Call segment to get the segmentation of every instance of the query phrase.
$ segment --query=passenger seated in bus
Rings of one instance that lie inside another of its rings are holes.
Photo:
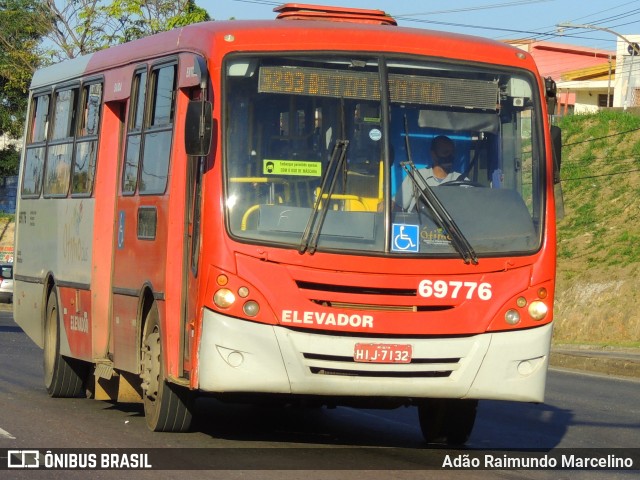
[[[444,183],[460,180],[467,180],[462,173],[453,170],[453,165],[455,153],[455,144],[448,136],[441,135],[436,137],[432,141],[430,151],[432,166],[424,168],[417,169],[417,172],[425,183],[432,187],[438,186]],[[416,196],[414,192],[414,184],[407,175],[403,181],[395,199],[396,204],[406,211],[410,211],[414,208],[416,200]],[[422,179],[417,178],[418,182]]]

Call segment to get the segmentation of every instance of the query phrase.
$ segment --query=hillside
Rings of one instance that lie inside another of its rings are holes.
[[[565,206],[565,218],[558,223],[558,280],[556,292],[554,342],[640,346],[640,180],[640,116],[631,113],[607,111],[598,114],[565,117],[560,124],[563,129],[563,143],[562,182]],[[13,240],[13,223],[5,225],[8,218],[0,219],[0,246],[11,245]]]
[[[558,280],[555,310],[555,343],[568,342],[640,346],[640,314],[638,309],[640,274],[640,116],[634,113],[606,111],[597,114],[565,117],[560,124],[563,130],[562,182],[566,216],[558,225]]]

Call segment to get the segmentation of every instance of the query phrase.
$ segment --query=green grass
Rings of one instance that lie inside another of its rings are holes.
[[[637,286],[640,282],[640,115],[621,111],[603,111],[596,114],[567,116],[558,123],[563,132],[563,143],[561,177],[566,216],[557,224],[558,244],[557,266],[558,280],[556,295],[554,343],[572,343],[602,346],[640,348],[639,334],[640,328],[637,306],[640,296]],[[615,287],[600,291],[597,287],[611,282]],[[597,294],[585,297],[583,293],[595,288]]]
[[[563,157],[561,174],[566,209],[570,214],[557,226],[560,243],[559,257],[568,259],[576,256],[574,249],[587,247],[590,255],[592,250],[602,250],[599,255],[612,265],[619,265],[623,260],[627,263],[640,262],[640,253],[638,243],[638,215],[634,217],[628,206],[640,193],[640,182],[636,179],[640,172],[633,172],[640,164],[640,117],[627,112],[606,110],[596,114],[567,116],[558,123],[563,130]],[[577,239],[589,239],[585,246],[584,241],[577,245]],[[596,257],[589,255],[590,263],[596,261]]]

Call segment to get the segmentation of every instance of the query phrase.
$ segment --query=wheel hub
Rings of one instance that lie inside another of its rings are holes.
[[[142,383],[142,388],[146,397],[153,401],[157,400],[160,380],[160,336],[157,330],[146,337],[142,349],[142,371],[141,375]]]

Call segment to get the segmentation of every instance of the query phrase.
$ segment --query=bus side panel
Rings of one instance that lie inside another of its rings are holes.
[[[57,261],[55,267],[54,274],[60,280],[77,283],[90,287],[91,273],[92,250],[91,246],[94,221],[94,210],[95,204],[94,199],[80,199],[58,200],[54,199],[50,201],[56,206],[54,220],[57,224],[57,236],[60,240],[57,251],[54,257]]]
[[[14,280],[13,307],[14,305],[14,320],[23,330],[34,343],[41,348],[44,348],[43,325],[43,308],[43,284]]]
[[[112,349],[114,356],[114,364],[115,368],[126,371],[137,373],[139,366],[139,357],[138,324],[137,316],[139,301],[138,297],[114,294],[113,313],[113,324],[112,328],[113,336],[113,344]]]
[[[53,239],[50,234],[38,239],[36,226],[37,208],[39,200],[21,199],[19,191],[16,216],[14,267],[14,291],[13,295],[14,315],[14,320],[24,331],[41,349],[44,345],[43,330],[44,308],[44,278],[46,274],[45,265],[45,252],[49,251],[53,245]],[[43,247],[34,249],[35,240]],[[21,280],[27,276],[29,280]]]
[[[167,236],[167,225],[168,195],[162,196],[130,196],[118,198],[115,226],[118,237],[115,251],[113,277],[112,331],[114,362],[116,367],[128,371],[137,372],[139,354],[137,343],[141,327],[137,319],[139,313],[140,297],[144,288],[149,288],[156,298],[166,298],[165,283]],[[152,227],[143,231],[138,217],[141,211],[152,212],[154,216]]]
[[[69,355],[74,358],[90,361],[92,360],[92,318],[90,314],[91,310],[91,292],[88,290],[81,290],[73,288],[59,288],[59,296],[61,303],[61,309],[60,313],[66,334],[70,350]]]
[[[16,240],[16,275],[29,280],[17,281],[14,287],[15,320],[39,346],[43,346],[42,331],[42,323],[46,306],[44,283],[48,274],[52,275],[54,282],[71,283],[89,289],[90,283],[92,253],[91,244],[94,217],[93,213],[94,203],[93,199],[22,199],[19,207]]]

